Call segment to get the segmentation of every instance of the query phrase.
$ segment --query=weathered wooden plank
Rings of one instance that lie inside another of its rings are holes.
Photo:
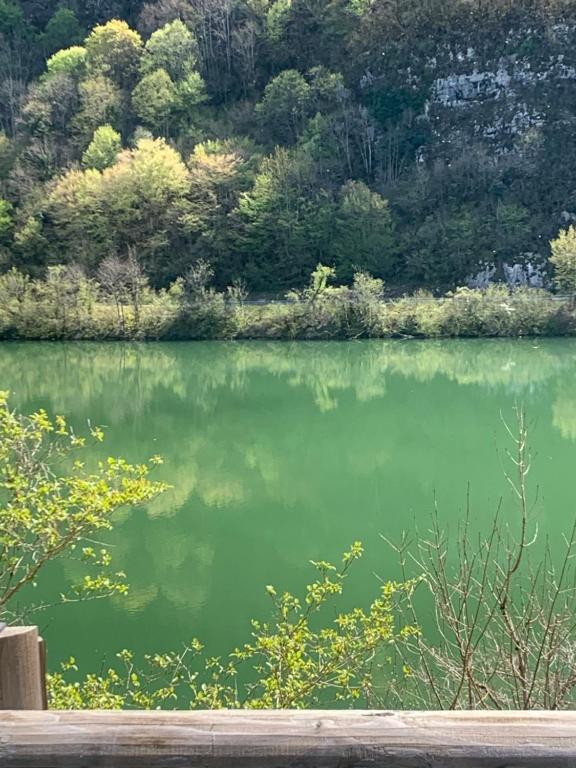
[[[0,768],[290,768],[493,768],[574,768],[576,764],[576,713],[447,712],[327,711],[286,712],[254,711],[170,712],[15,712],[0,712]]]

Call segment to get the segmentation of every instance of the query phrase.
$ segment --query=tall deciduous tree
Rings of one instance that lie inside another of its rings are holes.
[[[115,19],[105,24],[95,27],[87,38],[85,42],[89,63],[93,71],[109,77],[120,86],[128,87],[133,84],[137,76],[143,51],[143,44],[139,33],[131,29],[126,22]]]
[[[142,64],[143,72],[149,72],[159,69],[165,70],[174,81],[181,80],[196,68],[198,57],[198,46],[192,33],[182,21],[176,19],[152,33],[146,44]]]

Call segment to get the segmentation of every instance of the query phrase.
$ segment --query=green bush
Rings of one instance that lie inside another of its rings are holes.
[[[572,335],[576,332],[576,313],[569,301],[558,300],[544,290],[521,288],[511,291],[501,284],[482,289],[459,288],[438,299],[425,290],[399,299],[383,300],[384,283],[364,272],[355,273],[351,287],[329,285],[335,275],[332,268],[319,264],[303,290],[289,292],[285,301],[253,305],[247,304],[245,290],[240,283],[230,287],[226,294],[211,287],[212,268],[201,260],[185,277],[177,280],[169,289],[153,290],[143,278],[135,295],[129,281],[121,290],[117,279],[112,290],[87,277],[79,268],[72,266],[55,266],[48,269],[44,280],[33,280],[14,269],[0,276],[0,338],[9,339],[287,339],[338,339],[377,338],[506,337]],[[129,262],[114,261],[122,270]]]

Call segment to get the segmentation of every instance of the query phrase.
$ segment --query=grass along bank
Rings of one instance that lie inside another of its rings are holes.
[[[559,298],[545,290],[523,287],[513,289],[499,284],[480,289],[461,287],[438,298],[423,290],[402,298],[384,299],[384,283],[364,272],[355,273],[351,286],[331,286],[334,270],[321,264],[314,271],[306,288],[288,293],[284,301],[252,304],[241,281],[221,293],[210,286],[212,275],[209,265],[201,262],[167,289],[153,290],[136,264],[111,260],[108,273],[101,273],[98,280],[89,278],[76,267],[49,267],[45,280],[35,280],[13,269],[0,277],[0,339],[72,340],[312,339],[565,336],[576,334],[576,314],[573,301]]]

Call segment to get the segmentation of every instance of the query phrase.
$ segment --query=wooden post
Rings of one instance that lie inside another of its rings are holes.
[[[44,708],[44,700],[43,691],[44,685],[41,661],[41,654],[37,626],[7,627],[0,632],[0,710],[40,710]]]

